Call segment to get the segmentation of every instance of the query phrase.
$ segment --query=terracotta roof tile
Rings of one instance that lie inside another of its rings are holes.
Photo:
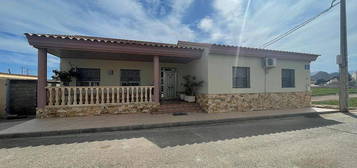
[[[41,34],[29,33],[25,33],[25,35],[32,36],[42,37],[49,38],[57,38],[74,40],[78,40],[78,41],[82,40],[86,41],[88,40],[94,42],[114,43],[123,44],[143,45],[144,46],[163,47],[174,48],[191,49],[198,50],[202,50],[202,48],[196,47],[184,46],[180,46],[176,44],[163,43],[155,42],[141,41],[135,40],[117,39],[111,38],[95,37],[91,36],[73,35],[68,35],[48,34]]]
[[[294,54],[309,55],[319,56],[320,55],[308,53],[297,52],[287,51],[280,50],[276,50],[261,48],[248,47],[240,46],[231,45],[219,44],[212,44],[212,45],[220,47],[233,48],[243,48],[251,50],[261,50],[274,52],[278,52],[287,53]]]
[[[190,42],[188,42],[190,41],[178,41],[178,45],[183,46],[187,46],[191,45],[195,46],[208,47],[225,48],[230,49],[238,49],[236,48],[244,49],[252,51],[265,51],[279,53],[285,54],[283,53],[290,54],[302,55],[311,56],[315,56],[313,57],[320,56],[316,54],[297,52],[286,51],[280,50],[274,50],[261,48],[257,48],[240,46],[223,44],[209,43]]]
[[[70,35],[48,34],[41,34],[29,33],[25,33],[26,36],[33,36],[49,38],[57,38],[74,40],[78,40],[97,42],[110,43],[127,44],[158,47],[176,48],[189,49],[198,50],[202,50],[208,46],[212,46],[226,48],[231,48],[231,49],[235,48],[239,48],[246,49],[252,51],[262,51],[273,52],[283,54],[302,55],[313,57],[315,57],[320,56],[316,54],[304,53],[287,51],[275,50],[258,48],[246,47],[230,45],[222,44],[201,43],[184,41],[180,41],[176,44],[165,43],[155,42],[142,41],[134,40],[120,39],[110,38],[96,37],[90,36],[74,35]]]

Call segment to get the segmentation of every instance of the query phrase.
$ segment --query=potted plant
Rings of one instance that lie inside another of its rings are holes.
[[[180,100],[184,100],[185,96],[185,92],[180,92],[179,95]]]
[[[72,81],[72,77],[73,77],[77,78],[79,75],[75,68],[72,68],[68,71],[63,71],[53,70],[54,75],[52,77],[53,79],[60,80],[63,84],[64,86],[68,86],[71,81]]]
[[[196,90],[203,85],[203,81],[196,81],[196,77],[195,76],[187,75],[182,78],[186,81],[185,82],[183,85],[185,89],[185,95],[184,100],[188,102],[195,102],[195,98]]]

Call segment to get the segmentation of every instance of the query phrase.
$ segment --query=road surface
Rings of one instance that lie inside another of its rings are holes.
[[[295,117],[280,119],[271,119],[198,126],[153,129],[145,130],[114,132],[45,137],[11,139],[5,140],[0,140],[0,167],[13,168],[34,167],[38,168],[45,167],[155,167],[283,167],[357,167],[357,123],[356,114],[348,114],[335,113],[318,116]]]

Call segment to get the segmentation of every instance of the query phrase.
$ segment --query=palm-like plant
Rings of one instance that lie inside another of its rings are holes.
[[[196,81],[196,77],[195,76],[187,75],[182,78],[186,81],[185,82],[183,85],[185,88],[185,94],[189,96],[195,96],[197,89],[202,86],[203,82],[204,81]]]
[[[68,86],[71,81],[72,81],[72,77],[73,77],[77,78],[79,75],[75,68],[72,68],[68,71],[63,71],[53,70],[54,75],[51,77],[54,79],[59,80],[66,86]]]

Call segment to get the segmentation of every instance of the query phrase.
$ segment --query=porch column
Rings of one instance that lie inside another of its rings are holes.
[[[153,63],[154,61],[154,101],[157,103],[159,103],[160,99],[160,69],[159,56],[154,56]]]
[[[46,104],[46,89],[45,89],[47,82],[47,50],[43,48],[39,48],[38,51],[38,72],[37,91],[37,108],[44,108]]]

